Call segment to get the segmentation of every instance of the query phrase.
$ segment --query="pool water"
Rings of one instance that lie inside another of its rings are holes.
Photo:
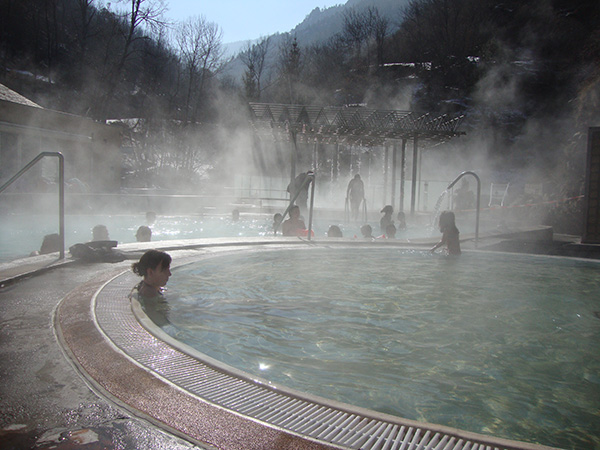
[[[239,221],[233,222],[230,216],[219,215],[209,216],[194,215],[186,216],[173,216],[159,215],[154,223],[150,225],[152,232],[152,241],[183,239],[230,237],[247,237],[272,236],[273,219],[270,214],[248,216],[242,215]],[[58,233],[58,217],[54,215],[35,215],[8,214],[0,216],[0,263],[27,256],[40,249],[43,238],[46,234]],[[92,228],[99,223],[108,227],[110,240],[116,240],[120,244],[136,242],[135,234],[140,225],[147,225],[145,214],[93,215],[66,215],[65,220],[65,239],[66,251],[72,244],[92,241]],[[318,220],[312,225],[316,238],[325,238],[329,224],[339,225],[345,236],[350,237],[356,235],[360,236],[360,224],[342,224]],[[431,230],[422,230],[418,226],[405,231],[398,232],[397,238],[414,237],[422,237],[424,233],[431,234]],[[378,229],[380,225],[372,224],[374,230]]]
[[[264,217],[256,217],[233,222],[229,216],[163,216],[159,215],[154,223],[150,225],[152,232],[152,241],[182,239],[246,236],[261,236],[268,232],[272,225],[272,219]],[[0,238],[0,261],[9,261],[16,258],[28,256],[31,252],[40,248],[43,238],[47,234],[58,233],[58,219],[56,215],[5,215],[0,218],[0,225],[3,231]],[[136,242],[135,234],[140,225],[147,225],[144,214],[121,215],[66,215],[65,220],[65,243],[67,251],[72,244],[92,241],[92,228],[99,223],[108,227],[110,240],[116,240],[120,244]]]
[[[218,256],[174,269],[166,295],[170,310],[165,332],[208,355],[247,372],[305,392],[403,417],[496,436],[565,448],[600,448],[600,320],[595,314],[600,308],[600,265],[592,261],[472,252],[453,258],[397,247],[383,249],[358,247],[341,249],[321,248],[247,252]]]

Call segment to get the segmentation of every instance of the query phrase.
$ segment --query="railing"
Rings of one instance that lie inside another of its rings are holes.
[[[359,210],[356,215],[357,216],[360,214],[361,210],[360,206],[362,206],[362,217],[363,222],[367,222],[368,215],[367,208],[367,201],[364,196],[359,206]],[[349,223],[351,220],[351,216],[353,216],[354,211],[351,211],[351,207],[349,205],[349,199],[350,198],[346,197],[345,202],[345,211],[344,218],[346,223]]]
[[[313,171],[309,171],[301,186],[296,191],[291,199],[289,204],[282,216],[279,223],[275,223],[274,228],[274,234],[276,234],[279,226],[284,220],[286,216],[294,205],[295,202],[301,192],[306,186],[309,183],[311,183],[311,191],[309,211],[308,240],[311,240],[314,199],[314,195],[315,185],[314,181],[315,179],[315,175]]]
[[[477,182],[476,208],[476,215],[475,238],[475,247],[478,243],[479,229],[480,205],[481,183],[480,179],[478,175],[471,171],[465,171],[460,174],[452,183],[450,183],[446,189],[447,191],[451,189],[461,178],[467,175],[471,175],[474,176]]]
[[[1,193],[39,161],[43,158],[48,156],[53,157],[57,157],[59,161],[59,229],[60,245],[59,254],[60,259],[64,259],[65,255],[65,240],[64,225],[65,209],[64,194],[65,190],[64,169],[64,156],[59,152],[42,152],[37,156],[4,184],[0,188],[0,193]]]

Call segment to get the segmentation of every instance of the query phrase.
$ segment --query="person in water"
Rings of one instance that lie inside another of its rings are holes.
[[[387,225],[386,230],[385,237],[388,239],[395,239],[397,230],[394,224],[392,223],[391,223]]]
[[[360,230],[363,238],[372,239],[374,239],[374,237],[372,233],[372,227],[368,224],[366,224],[362,226]]]
[[[146,224],[149,226],[154,225],[154,224],[156,220],[156,213],[152,211],[148,211],[145,216],[146,218]]]
[[[405,214],[403,211],[399,211],[397,215],[397,217],[398,225],[397,230],[406,230],[407,227],[406,222]]]
[[[385,233],[388,225],[393,223],[392,212],[393,214],[393,207],[390,205],[386,205],[380,212],[384,214],[381,218],[380,221],[380,228],[382,233]]]
[[[153,298],[162,295],[162,292],[171,274],[170,270],[170,266],[172,259],[170,255],[165,252],[153,249],[145,252],[140,259],[140,260],[132,265],[132,269],[134,273],[144,278],[137,286],[138,294],[145,298]]]
[[[151,242],[152,232],[150,228],[150,227],[142,225],[137,229],[136,234],[136,241],[139,242]]]
[[[284,236],[297,236],[301,235],[306,228],[305,224],[300,217],[300,209],[298,205],[294,205],[289,212],[290,217],[282,223],[282,232]]]
[[[327,237],[343,237],[343,234],[339,226],[335,225],[331,225],[328,230],[327,235]]]
[[[60,251],[62,243],[61,239],[59,234],[53,233],[54,234],[45,235],[42,242],[39,252],[34,252],[33,257],[37,254],[42,255]]]
[[[97,224],[99,225],[94,226],[92,230],[92,241],[106,241],[110,240],[108,230],[106,226],[101,224]]]
[[[451,211],[444,211],[440,214],[439,221],[439,228],[443,238],[431,249],[431,253],[435,252],[436,249],[445,245],[448,255],[460,255],[461,253],[459,237],[459,231],[455,224],[455,214]]]
[[[275,213],[273,217],[273,232],[274,230],[275,234],[281,225],[283,218],[282,214],[280,213]]]

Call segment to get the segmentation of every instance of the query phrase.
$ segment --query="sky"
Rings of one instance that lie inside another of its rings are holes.
[[[172,20],[185,20],[193,16],[204,16],[208,21],[213,22],[220,26],[223,32],[223,43],[230,43],[238,41],[255,39],[276,33],[289,31],[299,24],[315,7],[323,8],[346,3],[346,0],[220,0],[213,1],[190,0],[164,0],[168,6],[167,17]]]

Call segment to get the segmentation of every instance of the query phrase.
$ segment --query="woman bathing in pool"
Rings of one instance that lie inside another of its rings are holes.
[[[461,253],[459,237],[459,231],[455,224],[455,214],[451,211],[444,211],[440,214],[439,221],[439,228],[443,238],[430,250],[432,254],[438,248],[446,245],[446,250],[449,255],[460,255]]]
[[[152,298],[162,295],[163,288],[166,285],[171,274],[170,270],[170,266],[172,259],[170,255],[164,252],[156,250],[149,250],[142,255],[141,259],[132,265],[133,272],[144,278],[137,287],[139,295],[146,298]]]

